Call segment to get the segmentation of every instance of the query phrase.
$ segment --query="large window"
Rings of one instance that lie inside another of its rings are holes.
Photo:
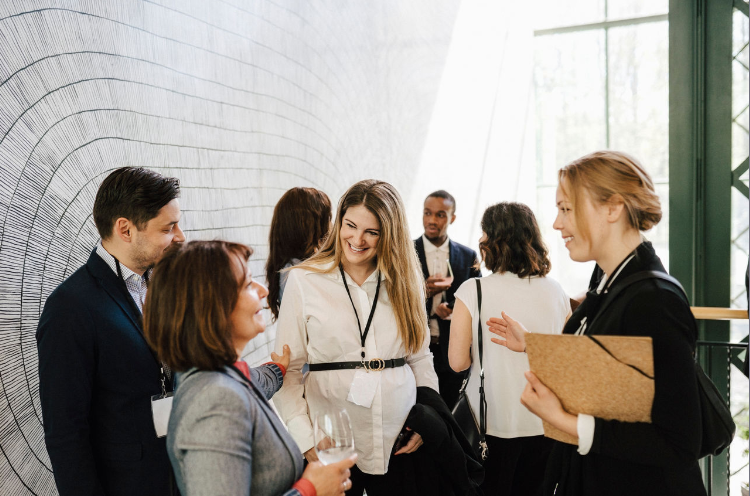
[[[731,284],[730,288],[731,306],[735,308],[749,308],[745,284],[745,279],[750,253],[748,235],[748,160],[749,143],[748,106],[749,101],[748,88],[749,81],[748,76],[749,58],[748,7],[746,2],[743,7],[736,1],[733,14],[732,53],[732,142],[731,164],[733,178],[732,197],[731,254]],[[748,468],[748,379],[735,367],[731,367],[731,405],[738,427],[738,434],[731,448],[729,465],[730,489],[732,495],[740,493],[740,485],[747,482],[750,472]],[[730,341],[737,342],[748,338],[748,321],[734,321],[731,326]]]
[[[559,235],[550,228],[556,212],[554,206],[557,170],[571,160],[594,150],[608,148],[628,152],[640,160],[656,182],[664,213],[662,223],[646,235],[653,242],[665,266],[669,268],[669,47],[668,0],[576,0],[564,1],[542,0],[535,28],[535,65],[536,147],[538,214],[551,250],[553,274],[571,295],[586,288],[592,263],[584,267],[569,260]],[[748,308],[745,280],[750,252],[748,203],[749,91],[748,1],[735,0],[732,27],[732,96],[731,177],[731,246],[730,305],[736,308]],[[731,402],[739,434],[730,450],[728,474],[717,472],[714,477],[729,477],[730,495],[740,495],[740,482],[748,480],[748,381],[737,368],[731,367]],[[734,321],[731,326],[730,341],[737,342],[748,337],[748,321]]]
[[[601,149],[613,149],[630,153],[640,160],[655,181],[664,213],[661,223],[646,235],[653,243],[664,264],[668,267],[669,188],[668,183],[668,0],[587,0],[572,2],[545,0],[535,33],[536,146],[539,220],[550,248],[553,265],[553,274],[571,295],[586,290],[593,263],[583,265],[571,262],[558,234],[551,228],[556,212],[554,203],[558,169],[577,157]]]
[[[745,275],[750,254],[748,234],[748,155],[749,147],[748,138],[749,128],[748,105],[749,101],[748,86],[749,82],[748,71],[750,49],[748,45],[748,18],[746,5],[744,12],[734,8],[733,24],[732,111],[732,165],[734,180],[732,191],[732,271],[731,289],[732,305],[737,308],[747,308],[747,296],[745,290]],[[736,337],[740,339],[747,335],[747,327],[745,326],[744,332]]]

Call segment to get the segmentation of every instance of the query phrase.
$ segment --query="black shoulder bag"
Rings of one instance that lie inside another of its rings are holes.
[[[481,320],[481,308],[482,296],[480,280],[476,278],[478,309],[477,325],[478,335],[478,350],[480,366],[480,385],[479,389],[480,397],[480,418],[478,424],[466,391],[469,378],[468,375],[464,380],[460,391],[458,400],[452,411],[453,416],[476,454],[476,459],[483,463],[486,459],[488,454],[488,449],[485,437],[486,431],[486,424],[487,406],[484,389],[484,374],[482,362],[483,356],[483,344]]]
[[[701,414],[701,422],[702,434],[699,458],[711,455],[718,455],[729,446],[734,436],[736,427],[727,403],[711,380],[704,372],[699,364],[695,360],[695,374],[698,385]],[[685,292],[679,281],[667,274],[656,271],[643,271],[629,276],[616,286],[615,290],[610,292],[609,297],[596,315],[601,315],[603,311],[623,289],[637,282],[647,279],[661,279],[676,287],[687,305],[689,306],[689,301]]]

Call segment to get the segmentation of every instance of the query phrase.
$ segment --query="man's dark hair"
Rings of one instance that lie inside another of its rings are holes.
[[[144,229],[149,220],[157,216],[160,209],[180,195],[179,179],[164,176],[144,168],[124,167],[116,170],[106,177],[99,187],[93,207],[93,218],[98,231],[103,240],[107,239],[112,235],[115,220],[122,217],[128,219],[140,230]]]
[[[456,210],[456,200],[451,194],[444,190],[438,190],[426,196],[425,201],[431,197],[441,198],[448,201],[452,203],[453,207],[452,214],[455,214]]]

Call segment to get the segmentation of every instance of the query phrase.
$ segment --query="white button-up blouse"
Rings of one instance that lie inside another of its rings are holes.
[[[291,359],[282,387],[273,398],[274,403],[300,449],[303,453],[314,446],[312,421],[317,412],[346,409],[351,419],[358,459],[357,466],[367,474],[386,474],[393,444],[416,400],[416,387],[425,385],[438,391],[438,382],[427,337],[418,353],[406,356],[383,276],[377,305],[365,343],[366,361],[373,358],[392,359],[406,357],[408,365],[369,373],[381,375],[371,408],[364,408],[346,400],[356,370],[310,371],[304,379],[301,370],[306,362],[311,364],[344,361],[359,361],[361,357],[361,340],[355,315],[338,270],[327,273],[317,273],[298,268],[290,271],[277,323],[276,352],[280,354],[284,343],[291,348]],[[376,289],[378,272],[376,270],[360,287],[346,274],[346,280],[364,332]]]

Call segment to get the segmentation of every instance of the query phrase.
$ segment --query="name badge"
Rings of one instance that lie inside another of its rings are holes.
[[[363,368],[356,370],[348,395],[347,401],[366,408],[370,408],[379,385],[381,377],[381,373],[377,371],[373,371],[369,372]]]
[[[158,438],[166,436],[170,417],[173,399],[173,393],[171,392],[164,395],[155,395],[151,396],[151,403],[153,420],[156,433]]]

